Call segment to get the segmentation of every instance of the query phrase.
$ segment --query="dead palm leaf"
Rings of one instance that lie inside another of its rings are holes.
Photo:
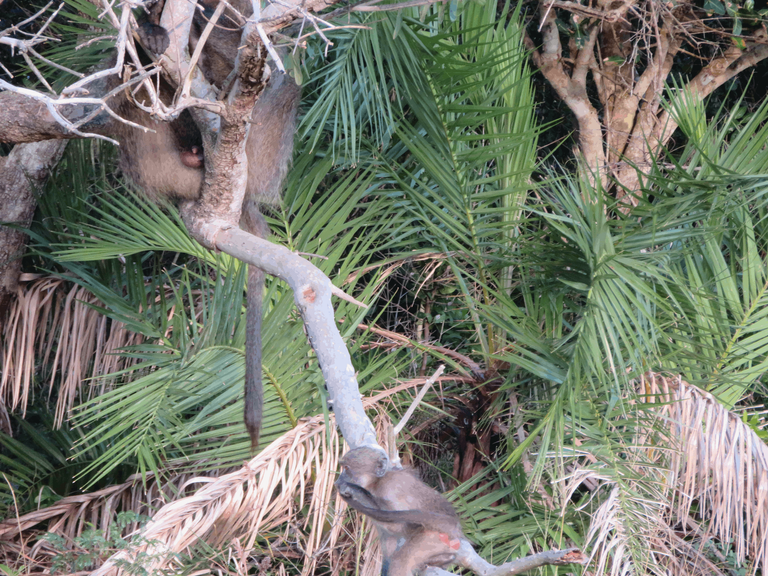
[[[116,554],[95,572],[93,576],[117,575],[121,573],[116,563],[122,560],[130,561],[137,553],[146,552],[154,562],[145,568],[151,572],[172,566],[176,554],[181,553],[201,538],[214,547],[227,546],[233,538],[246,535],[243,555],[251,550],[259,533],[295,522],[308,496],[307,511],[303,521],[304,535],[300,545],[304,558],[302,574],[313,574],[322,553],[334,551],[342,531],[340,518],[346,504],[339,499],[332,503],[333,482],[341,449],[340,441],[332,421],[327,428],[322,416],[307,420],[272,443],[255,458],[238,470],[217,478],[197,477],[188,479],[186,486],[201,484],[194,494],[167,504],[158,511],[141,535],[148,543],[140,549]],[[327,533],[325,526],[330,515],[331,527]],[[334,564],[332,552],[329,561]]]
[[[302,574],[314,574],[319,565],[329,565],[334,575],[343,572],[351,562],[359,563],[361,576],[375,576],[381,569],[378,541],[369,523],[360,515],[351,515],[348,522],[342,522],[347,505],[340,499],[331,497],[342,446],[332,416],[327,424],[321,416],[306,420],[274,442],[246,465],[217,478],[180,474],[171,482],[163,480],[159,483],[151,473],[144,479],[135,474],[127,482],[88,494],[63,498],[53,506],[0,523],[0,540],[18,543],[26,558],[35,560],[42,571],[56,552],[43,539],[28,548],[20,541],[29,541],[30,529],[41,522],[48,521],[48,531],[56,533],[71,541],[86,529],[89,521],[105,529],[119,508],[149,515],[152,503],[168,502],[156,512],[137,540],[140,544],[129,551],[121,551],[110,558],[94,575],[121,574],[121,563],[130,563],[142,554],[148,572],[171,568],[178,558],[201,540],[212,548],[227,548],[238,556],[238,564],[246,567],[257,536],[276,529],[285,530],[285,540],[299,540],[294,545],[301,553]],[[424,383],[418,379],[402,383],[367,399],[365,405],[378,411],[374,419],[379,437],[387,439],[391,423],[382,405],[391,395]]]
[[[676,532],[682,530],[687,538],[705,542],[713,537],[732,545],[739,565],[750,559],[753,573],[768,566],[768,447],[740,417],[729,411],[709,393],[687,383],[679,376],[669,376],[648,372],[640,378],[639,391],[646,404],[655,404],[653,429],[647,428],[640,433],[627,457],[646,485],[657,485],[656,499],[644,498],[633,507],[626,502],[628,490],[620,490],[614,476],[600,474],[599,468],[581,469],[574,472],[569,482],[568,496],[587,478],[600,481],[600,486],[611,491],[595,512],[587,539],[593,545],[593,558],[597,558],[596,573],[622,574],[624,569],[630,566],[626,542],[629,534],[642,525],[653,526],[648,535],[648,554],[654,555],[659,565],[666,565],[672,574],[712,574],[712,563],[690,541],[682,539]],[[631,526],[627,523],[628,510],[642,510],[643,521]],[[701,527],[692,516],[694,506],[694,516],[708,520]]]
[[[36,367],[36,354],[42,358],[41,368],[49,374],[49,397],[56,381],[60,381],[54,426],[59,427],[75,403],[76,397],[91,398],[97,391],[81,390],[83,382],[91,378],[120,371],[134,365],[138,361],[125,355],[114,354],[118,349],[141,343],[141,335],[126,329],[122,323],[111,320],[93,306],[101,306],[100,300],[87,290],[58,277],[42,277],[20,285],[17,296],[11,307],[4,329],[0,353],[0,400],[11,410],[20,410],[24,417],[30,397],[32,380]],[[103,394],[111,380],[104,378],[98,394]]]

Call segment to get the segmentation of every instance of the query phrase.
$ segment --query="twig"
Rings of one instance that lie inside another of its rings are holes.
[[[74,51],[77,51],[87,47],[96,42],[103,40],[112,40],[118,37],[114,35],[105,35],[101,36],[95,37],[83,43],[76,46]]]
[[[52,61],[38,53],[33,48],[29,47],[28,50],[30,53],[38,59],[51,66],[58,69],[73,75],[79,78],[84,78],[85,74],[81,73]]]
[[[285,73],[286,69],[279,56],[274,48],[273,44],[267,35],[262,25],[256,22],[255,27],[259,36],[267,50],[270,55],[275,63],[278,69],[283,73]]]
[[[34,41],[38,40],[43,41],[44,39],[41,36],[44,31],[48,27],[64,6],[65,4],[62,2],[41,27],[35,34],[30,41]],[[53,40],[59,41],[55,39],[49,39]],[[50,40],[47,38],[45,40]]]
[[[97,80],[119,73],[122,68],[125,54],[127,39],[127,31],[130,14],[130,10],[124,10],[119,21],[109,5],[105,0],[106,6],[105,10],[100,16],[101,18],[105,14],[109,15],[111,23],[118,29],[117,42],[116,40],[117,56],[114,66],[94,73],[76,82],[62,90],[62,95],[72,94],[78,92],[88,92],[87,86]]]
[[[405,8],[429,5],[441,2],[445,3],[447,0],[409,0],[405,2],[380,6],[374,5],[383,0],[376,0],[372,2],[366,2],[350,9],[351,12],[380,12],[400,10]]]
[[[0,31],[0,38],[13,33],[16,32],[26,33],[19,29],[26,24],[32,22],[45,12],[54,2],[54,0],[51,0],[48,4],[36,13],[30,17],[23,21],[4,30]]]
[[[34,74],[38,79],[46,88],[51,94],[57,94],[46,80],[42,74],[29,57],[26,49],[21,53],[23,58]]]
[[[324,20],[312,14],[300,6],[292,6],[280,0],[273,0],[274,3],[294,10],[301,14],[303,18],[311,23],[315,29],[318,35],[322,38],[325,43],[325,54],[327,57],[327,52],[330,46],[333,46],[333,42],[330,41],[320,28],[318,24],[321,23],[328,27],[328,29],[333,29],[335,26]],[[302,23],[302,31],[303,29],[303,21]]]
[[[327,28],[326,31],[340,30],[345,29],[350,29],[369,30],[373,29],[369,26],[363,25],[342,25],[338,26],[334,26],[331,28]],[[311,32],[306,34],[297,36],[297,40],[294,46],[294,51],[299,45],[301,41],[311,37],[317,33],[315,32]],[[302,20],[302,28],[303,30],[304,20]],[[434,0],[437,1],[443,1],[441,0]]]
[[[207,23],[191,57],[188,69],[182,85],[181,96],[183,98],[190,95],[191,83],[193,73],[200,56],[210,34],[224,10],[226,6],[226,2],[220,2],[217,6],[212,16]]]
[[[538,29],[540,33],[546,21],[548,16],[554,5],[554,0],[550,3],[549,3],[543,15],[540,19],[540,23]]]
[[[425,383],[398,424],[393,429],[393,433],[396,438],[405,426],[417,407],[421,402],[428,390],[437,379],[444,372],[445,366],[441,364],[433,374]]]
[[[15,86],[1,79],[0,80],[0,88],[21,94],[30,98],[43,102],[46,106],[48,110],[57,122],[71,132],[83,138],[95,138],[104,140],[115,144],[119,144],[113,139],[99,134],[91,133],[84,133],[77,129],[76,125],[67,119],[58,111],[58,107],[83,104],[100,106],[114,117],[120,118],[106,106],[105,102],[99,98],[91,98],[83,97],[60,100],[49,97],[37,91]]]
[[[469,542],[462,539],[458,553],[457,564],[472,571],[479,576],[512,576],[545,565],[586,564],[588,559],[579,549],[573,548],[562,550],[551,550],[538,553],[497,566],[491,564],[478,555]],[[424,576],[450,576],[454,573],[429,566],[424,572]]]
[[[359,301],[353,297],[347,294],[342,290],[335,286],[331,286],[331,293],[341,299],[354,304],[364,309],[368,309],[367,305]]]

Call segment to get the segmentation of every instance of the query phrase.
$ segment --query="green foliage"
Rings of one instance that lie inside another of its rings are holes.
[[[191,451],[221,466],[239,462],[248,455],[248,442],[241,422],[244,330],[243,292],[246,269],[233,259],[206,251],[190,239],[173,209],[163,210],[137,197],[108,188],[97,199],[84,193],[75,225],[60,220],[48,228],[48,240],[38,234],[38,253],[52,249],[51,255],[104,303],[102,312],[144,337],[144,343],[122,350],[137,362],[131,369],[116,375],[124,383],[78,407],[77,422],[85,432],[77,446],[79,455],[101,443],[109,447],[79,473],[93,483],[129,458],[142,471],[160,472],[164,462],[188,458]],[[373,185],[372,173],[351,172],[318,195],[316,189],[331,168],[330,160],[316,164],[297,162],[290,185],[298,187],[288,194],[288,212],[276,214],[272,224],[279,238],[294,250],[328,257],[317,264],[334,277],[343,279],[368,261],[387,223],[360,217],[368,211],[386,215],[383,199],[364,199]],[[263,364],[267,377],[264,437],[266,441],[284,432],[295,418],[318,412],[324,397],[322,379],[303,332],[303,325],[293,308],[293,294],[276,280],[267,286],[264,332],[272,335],[265,344]],[[365,313],[342,302],[336,313],[349,319],[347,337]],[[386,377],[386,370],[373,373],[362,366],[361,380],[377,382]],[[168,252],[184,254],[182,259],[161,267]],[[372,296],[371,287],[357,295],[364,300]],[[316,174],[304,178],[303,168]],[[50,240],[52,230],[57,241]]]
[[[284,207],[268,216],[275,241],[302,253],[324,255],[316,264],[339,283],[364,301],[374,301],[378,266],[412,253],[439,250],[449,257],[443,269],[462,282],[429,288],[436,308],[423,317],[444,323],[446,335],[486,357],[499,344],[491,324],[480,322],[474,287],[483,290],[482,306],[494,301],[494,292],[512,278],[509,260],[534,163],[538,130],[533,122],[533,99],[519,25],[497,21],[485,5],[469,3],[443,12],[436,7],[377,18],[368,31],[339,31],[328,65],[308,83],[303,131],[308,135],[287,180]],[[37,248],[35,263],[60,271],[98,296],[103,305],[100,311],[144,337],[142,343],[119,352],[137,361],[133,367],[111,377],[115,387],[77,408],[76,421],[82,433],[75,446],[78,459],[90,450],[96,456],[81,466],[79,481],[90,485],[128,464],[143,472],[203,461],[210,467],[239,464],[248,454],[248,443],[241,421],[244,270],[236,261],[203,250],[189,238],[172,208],[159,208],[129,194],[109,175],[110,157],[106,147],[73,149],[53,187],[70,192],[46,195],[41,205],[44,212],[34,235]],[[266,393],[264,443],[284,432],[295,418],[322,412],[325,393],[322,378],[305,337],[290,291],[278,281],[268,283],[264,332],[272,335],[264,350]],[[483,518],[477,537],[492,525],[521,535],[507,545],[488,542],[501,555],[509,555],[532,538],[545,542],[541,526],[550,524],[542,507],[531,517],[518,467],[510,471],[494,471],[501,488],[479,499],[476,487],[459,506]],[[356,326],[366,313],[342,302],[337,311],[344,337],[348,337],[362,392],[383,388],[411,357],[402,353],[380,354],[357,335]],[[462,372],[467,369],[450,356],[424,349]],[[355,168],[334,171],[334,159],[343,155]],[[395,403],[410,403],[407,394],[395,396]],[[472,310],[470,321],[455,301]],[[311,70],[312,50],[305,63]]]
[[[476,312],[476,298],[470,291],[470,282],[480,289],[483,303],[491,302],[493,288],[508,281],[509,250],[514,246],[514,228],[525,199],[534,163],[538,130],[533,123],[533,101],[522,42],[522,30],[514,23],[496,22],[487,9],[479,4],[469,4],[460,14],[458,21],[440,32],[419,34],[410,50],[420,50],[419,65],[408,72],[414,85],[407,93],[406,99],[414,119],[399,125],[397,135],[408,154],[404,156],[401,146],[393,146],[385,155],[386,168],[396,190],[389,195],[408,216],[411,235],[402,234],[394,245],[412,251],[415,245],[426,251],[438,251],[447,255],[448,266],[459,281],[451,290],[459,290],[470,316],[469,329],[473,330],[484,355],[495,349],[494,337],[480,322]],[[412,40],[411,36],[402,35],[403,41]]]
[[[496,293],[497,299],[481,309],[482,316],[511,338],[511,345],[496,356],[528,377],[527,386],[509,384],[509,390],[537,399],[537,409],[529,413],[533,428],[525,441],[510,451],[505,465],[514,465],[531,447],[539,451],[531,483],[546,475],[563,478],[566,462],[576,460],[582,473],[590,472],[616,488],[622,504],[619,518],[625,545],[636,566],[653,572],[656,560],[648,554],[647,538],[655,529],[652,522],[668,497],[658,489],[658,461],[644,460],[641,452],[628,450],[637,436],[652,445],[654,424],[638,405],[626,402],[635,398],[635,378],[649,369],[684,375],[686,381],[709,389],[720,401],[731,407],[763,387],[768,337],[766,311],[765,146],[766,104],[748,116],[725,110],[713,120],[705,119],[703,106],[689,106],[682,94],[670,103],[688,140],[685,149],[654,166],[635,212],[625,218],[592,183],[552,171],[539,189],[540,202],[530,203],[530,217],[522,225],[517,256],[519,279],[510,294]],[[610,496],[594,493],[593,507]],[[526,381],[518,375],[509,380]],[[579,460],[588,453],[590,461]]]
[[[685,144],[650,167],[637,208],[627,217],[601,189],[553,164],[536,165],[538,135],[530,77],[516,13],[498,20],[487,4],[470,2],[349,18],[369,28],[333,30],[334,47],[324,61],[324,46],[311,44],[303,66],[309,71],[301,133],[303,143],[287,181],[284,206],[268,216],[275,240],[295,251],[327,257],[314,262],[339,285],[373,307],[370,315],[408,338],[411,351],[382,354],[356,332],[367,313],[341,301],[336,318],[350,345],[362,392],[379,390],[394,377],[424,372],[440,361],[473,382],[443,382],[424,407],[449,424],[439,440],[414,438],[413,449],[454,448],[457,424],[445,417],[477,401],[471,435],[492,437],[483,470],[453,491],[452,497],[486,558],[496,563],[557,543],[586,546],[591,512],[614,495],[622,503],[615,524],[626,531],[625,545],[638,572],[658,570],[647,544],[654,515],[668,505],[659,475],[664,463],[635,450],[655,443],[653,417],[636,401],[635,378],[650,369],[680,374],[731,407],[764,390],[768,353],[768,194],[768,102],[748,113],[740,103],[708,119],[705,108],[680,90],[670,91],[666,104],[679,124]],[[116,377],[114,388],[78,408],[75,458],[85,482],[105,481],[122,466],[159,473],[194,460],[211,467],[239,464],[249,453],[241,418],[244,270],[234,259],[209,253],[189,238],[172,207],[159,208],[129,194],[107,175],[112,167],[103,149],[93,158],[83,147],[67,156],[52,190],[70,189],[70,197],[49,193],[41,202],[43,213],[33,231],[38,253],[27,262],[65,274],[100,297],[103,313],[143,336],[143,343],[121,351],[138,363]],[[267,383],[264,443],[284,432],[300,417],[326,411],[324,383],[287,287],[272,280],[266,294],[264,370]],[[15,457],[2,460],[19,491],[29,494],[45,481],[59,455],[1,439]],[[611,490],[560,490],[572,470],[591,474]],[[380,288],[378,269],[399,269]],[[412,401],[406,393],[392,396],[395,409]],[[761,418],[744,416],[764,436]],[[418,337],[415,325],[432,327]],[[426,340],[450,350],[430,349]]]
[[[83,492],[83,482],[78,481],[78,474],[102,457],[107,445],[103,442],[73,456],[72,447],[84,438],[81,430],[71,428],[66,424],[59,429],[54,429],[51,415],[37,417],[36,410],[27,412],[26,420],[16,419],[16,438],[0,433],[0,446],[4,450],[0,454],[0,465],[6,480],[0,486],[0,499],[3,517],[10,517],[12,510],[20,514],[53,505],[58,499]],[[92,487],[96,489],[121,482],[136,470],[132,461],[123,460],[117,469],[102,475],[102,481]]]
[[[84,571],[97,568],[108,557],[117,552],[143,546],[151,550],[151,545],[156,542],[138,536],[130,538],[123,537],[124,530],[131,525],[134,529],[142,527],[150,518],[129,512],[119,512],[114,522],[102,529],[91,528],[84,531],[70,542],[62,536],[54,533],[49,533],[42,536],[57,552],[53,558],[52,564],[53,574],[65,574]],[[150,576],[150,571],[145,567],[155,559],[160,557],[158,553],[154,554],[139,550],[129,561],[123,558],[116,559],[115,565],[126,574],[134,576]]]

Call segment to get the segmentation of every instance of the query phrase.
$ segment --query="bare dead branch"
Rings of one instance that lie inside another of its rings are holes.
[[[217,6],[212,16],[206,25],[191,57],[188,70],[181,86],[181,97],[183,98],[189,95],[190,91],[193,73],[195,69],[210,34],[218,21],[226,6],[226,2],[220,2]]]
[[[372,0],[350,8],[350,12],[380,12],[393,11],[411,7],[425,6],[442,2],[446,4],[447,0],[411,0],[394,4],[378,5],[382,0]]]
[[[560,551],[556,550],[546,551],[496,566],[486,561],[475,552],[470,543],[462,539],[458,553],[457,564],[472,571],[479,576],[512,576],[545,565],[587,564],[587,558],[578,548],[572,548]],[[428,567],[424,572],[424,576],[446,576],[454,574],[440,568]]]
[[[37,12],[28,18],[17,24],[11,26],[4,30],[0,31],[0,38],[15,33],[29,34],[21,29],[23,26],[34,21],[48,10],[55,0],[51,0],[49,3]],[[62,7],[60,5],[59,9]]]
[[[325,25],[328,29],[334,29],[333,25],[319,17],[313,15],[300,6],[296,9],[303,18],[302,27],[303,30],[304,21],[308,20],[313,26],[316,32],[323,40],[325,44],[325,54],[327,57],[327,52],[332,43],[323,32],[319,25],[321,24]],[[281,0],[272,0],[274,3],[290,8],[290,4]],[[263,28],[259,28],[262,33],[263,33]]]
[[[400,421],[393,429],[393,436],[396,438],[398,434],[402,431],[417,407],[421,402],[429,389],[436,380],[441,376],[445,369],[445,366],[441,364],[433,374],[426,381]],[[389,448],[395,448],[392,443]]]
[[[62,115],[59,109],[66,106],[89,105],[97,106],[106,111],[114,117],[120,118],[109,110],[102,99],[82,97],[63,99],[46,96],[35,90],[15,86],[1,79],[0,80],[0,88],[12,92],[19,94],[28,98],[45,104],[46,108],[54,120],[61,126],[73,134],[82,138],[96,138],[108,141],[117,144],[115,140],[107,136],[91,132],[82,132],[78,130],[74,123],[69,121],[66,117]],[[20,140],[23,141],[36,141],[40,138],[34,138],[29,140]]]
[[[615,22],[624,17],[629,7],[630,2],[623,2],[619,7],[612,9],[598,9],[576,3],[569,1],[554,0],[551,4],[552,7],[560,8],[575,14],[578,14],[584,17],[609,22]]]

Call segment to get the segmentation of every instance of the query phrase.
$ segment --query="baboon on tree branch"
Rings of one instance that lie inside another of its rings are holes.
[[[186,109],[172,122],[157,121],[136,106],[124,89],[110,105],[124,118],[153,130],[149,133],[122,123],[116,124],[116,138],[120,144],[120,165],[124,173],[151,198],[195,200],[200,197],[205,171],[202,136],[190,113]],[[253,109],[247,142],[248,178],[240,225],[242,229],[262,238],[267,238],[268,228],[259,208],[259,204],[272,205],[279,203],[282,182],[291,159],[296,116],[301,90],[287,74],[273,73]],[[263,394],[261,372],[261,310],[264,273],[254,266],[249,266],[247,304],[245,401],[244,420],[254,449],[258,444],[263,410]],[[227,8],[210,34],[199,58],[198,65],[206,80],[221,91],[233,67],[240,43],[242,28],[237,15]],[[168,33],[159,23],[165,0],[159,0],[150,7],[148,16],[140,17],[139,35],[144,46],[158,55],[169,47]],[[190,34],[189,53],[194,50],[219,0],[198,0]],[[166,79],[160,78],[159,96],[167,105],[172,99],[176,88]],[[230,0],[230,4],[247,18],[253,13],[248,0]],[[144,105],[150,105],[147,94],[140,89],[132,98]],[[120,84],[121,79],[113,76],[108,87],[110,91]]]
[[[452,506],[442,495],[419,480],[410,469],[390,470],[388,460],[383,453],[369,447],[361,447],[348,452],[341,460],[342,471],[335,484],[339,493],[349,506],[373,519],[378,531],[383,554],[382,576],[411,576],[414,571],[421,571],[427,566],[441,567],[454,562],[463,535],[458,517]]]

